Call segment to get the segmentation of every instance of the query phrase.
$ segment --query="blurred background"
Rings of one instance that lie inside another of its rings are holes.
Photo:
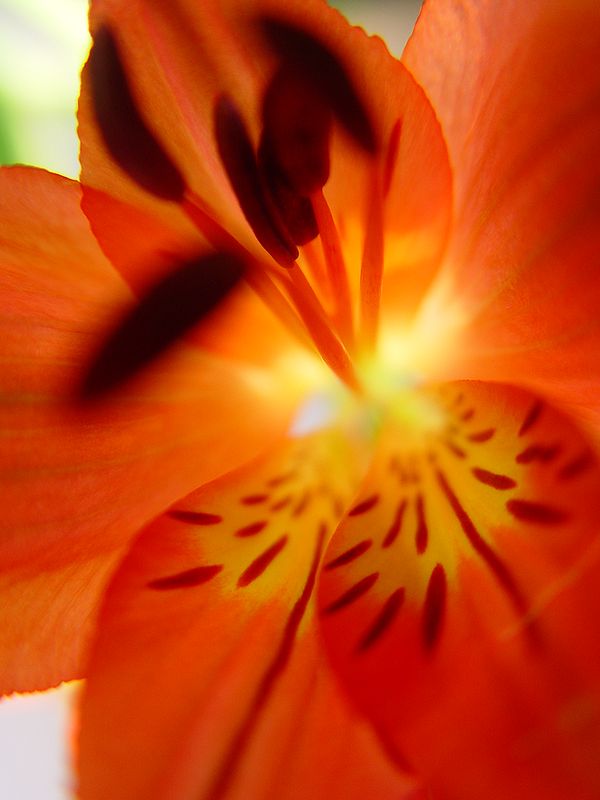
[[[41,167],[73,177],[78,175],[78,150],[75,118],[79,73],[89,47],[87,28],[87,0],[0,0],[0,164],[23,163]],[[69,685],[50,692],[0,699],[0,800],[67,800],[72,797],[68,755],[69,711],[77,692],[77,685]],[[384,38],[393,54],[399,56],[417,18],[423,0],[336,0],[330,3],[340,9],[351,21]]]

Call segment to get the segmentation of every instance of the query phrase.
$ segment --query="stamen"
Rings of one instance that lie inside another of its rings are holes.
[[[302,247],[302,254],[305,264],[308,268],[310,273],[311,283],[318,290],[321,300],[326,306],[330,306],[332,300],[328,277],[324,261],[322,255],[322,249],[317,247],[316,242],[312,241]]]
[[[352,365],[347,353],[331,329],[324,311],[306,278],[297,264],[278,276],[295,306],[295,310],[268,274],[269,267],[258,260],[241,245],[217,222],[201,198],[189,196],[184,207],[189,217],[214,247],[234,252],[244,258],[246,266],[245,280],[302,345],[312,352],[315,346],[325,362],[348,387],[357,392],[359,385]]]
[[[383,176],[383,197],[387,196],[391,187],[392,179],[398,156],[401,132],[402,128],[402,121],[400,118],[396,120],[391,132],[386,155]]]
[[[246,264],[235,256],[225,253],[211,253],[191,259],[180,265],[152,287],[123,319],[103,344],[83,381],[80,391],[82,399],[94,399],[116,388],[143,369],[195,325],[207,319],[233,291],[244,274]]]
[[[352,307],[352,300],[349,282],[338,232],[331,211],[322,191],[316,191],[311,197],[320,235],[330,288],[330,293],[334,302],[333,317],[340,335],[347,348],[352,351],[355,343]]]
[[[382,184],[378,165],[373,164],[371,172],[372,176],[369,198],[360,277],[360,298],[361,344],[369,354],[376,348],[384,264],[384,210]]]
[[[217,101],[215,108],[215,135],[221,160],[244,215],[258,240],[268,253],[282,266],[289,267],[298,258],[298,251],[281,224],[275,218],[264,191],[253,147],[245,124],[238,109],[229,97],[221,96]]]
[[[310,32],[294,25],[288,21],[267,16],[257,19],[268,44],[282,62],[291,66],[319,93],[338,121],[360,146],[367,152],[373,154],[378,151],[379,142],[374,126],[351,76],[337,56],[325,42],[319,40]]]
[[[335,335],[315,294],[299,267],[296,265],[283,275],[283,279],[287,278],[286,287],[292,300],[312,338],[317,349],[325,362],[340,379],[344,383],[355,392],[360,392],[360,386],[351,360],[343,345]]]
[[[221,225],[214,218],[214,213],[200,197],[190,193],[183,205],[184,210],[193,223],[215,249],[234,253],[244,260],[247,268],[244,278],[291,334],[307,349],[312,352],[313,347],[300,320],[288,301],[267,273],[269,266],[259,261],[248,251]]]
[[[146,123],[134,99],[114,35],[110,29],[104,25],[94,32],[94,43],[91,51],[88,65],[94,114],[103,140],[113,159],[139,186],[165,200],[181,201],[186,188],[185,179],[177,166]]]
[[[263,103],[263,131],[261,149],[264,160],[292,190],[305,197],[322,188],[328,180],[330,167],[329,146],[331,114],[319,90],[318,84],[312,83],[306,74],[306,70],[294,64],[284,64],[278,70],[269,85]]]

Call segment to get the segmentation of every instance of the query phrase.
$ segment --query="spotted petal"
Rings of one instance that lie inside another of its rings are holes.
[[[600,683],[598,581],[600,577],[600,465],[580,433],[564,417],[527,392],[507,387],[460,382],[422,396],[419,413],[433,414],[424,430],[416,434],[391,423],[382,433],[379,451],[362,489],[333,538],[326,555],[319,595],[323,633],[333,662],[357,706],[370,716],[375,728],[389,737],[429,784],[434,797],[551,800],[569,797],[591,800],[600,792],[597,754],[600,743]]]
[[[251,798],[324,798],[338,792],[355,800],[372,790],[385,799],[403,797],[412,784],[381,751],[377,741],[346,706],[324,660],[314,625],[313,591],[323,549],[348,492],[355,461],[342,441],[327,434],[289,442],[249,467],[206,486],[181,501],[143,532],[112,582],[102,612],[81,711],[80,764],[80,796],[85,800],[110,797],[116,800]]]

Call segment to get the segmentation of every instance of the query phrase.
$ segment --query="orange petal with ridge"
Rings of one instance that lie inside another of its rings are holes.
[[[600,464],[580,432],[564,417],[530,393],[504,386],[466,382],[448,385],[422,399],[442,410],[444,424],[419,438],[393,425],[383,430],[380,449],[361,490],[332,539],[320,579],[319,601],[323,634],[333,665],[359,709],[370,717],[375,729],[393,741],[432,790],[432,796],[464,800],[562,800],[567,797],[591,800],[600,792],[597,752],[600,745],[600,612],[597,587],[600,576]]]
[[[600,280],[596,262],[600,244],[600,206],[598,188],[600,177],[600,75],[596,66],[600,41],[600,8],[594,0],[550,3],[538,0],[525,4],[510,0],[506,3],[434,0],[426,4],[403,58],[431,100],[447,142],[453,171],[456,201],[455,222],[444,265],[422,315],[422,328],[432,345],[432,368],[445,377],[481,379],[519,383],[543,394],[591,424],[597,437],[600,415],[598,384],[600,376]]]
[[[112,582],[102,610],[81,709],[79,746],[80,796],[85,800],[109,797],[119,800],[253,798],[359,798],[372,791],[384,798],[408,797],[414,783],[384,756],[376,739],[346,704],[323,658],[314,623],[313,591],[323,549],[348,494],[355,462],[341,438],[326,433],[289,441],[251,465],[194,492],[149,526],[136,542]]]
[[[1,691],[40,689],[82,675],[82,652],[93,626],[96,603],[107,577],[138,529],[198,483],[215,477],[255,455],[286,430],[294,392],[275,390],[275,383],[256,368],[245,368],[185,345],[178,346],[125,389],[104,402],[83,407],[74,393],[98,346],[118,315],[132,302],[129,290],[100,252],[79,207],[80,191],[76,183],[42,171],[18,167],[0,171],[3,238],[0,246],[2,309],[0,344],[2,419],[1,497],[3,513],[0,551],[5,597],[0,637],[3,648]]]

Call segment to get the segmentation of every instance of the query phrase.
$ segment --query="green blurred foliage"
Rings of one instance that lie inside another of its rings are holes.
[[[89,48],[89,38],[87,30],[87,0],[0,0],[0,165],[20,162],[44,167],[71,176],[78,174],[76,126],[75,117],[80,70]],[[422,0],[330,0],[355,24],[363,25],[369,33],[383,33],[392,52],[399,56],[411,30]]]
[[[41,166],[71,175],[77,174],[77,146],[74,121],[80,68],[88,48],[86,0],[0,0],[0,163],[24,162]]]

